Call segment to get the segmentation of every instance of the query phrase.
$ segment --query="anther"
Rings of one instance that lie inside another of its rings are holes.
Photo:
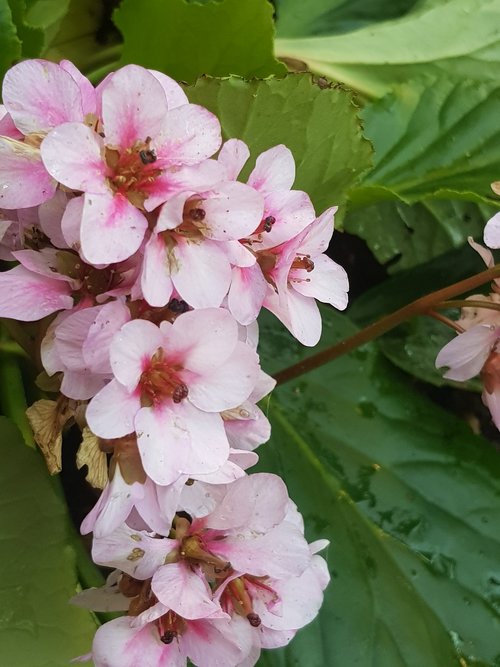
[[[174,298],[169,301],[167,308],[173,312],[181,314],[187,312],[189,309],[189,305],[183,300]]]
[[[154,150],[153,149],[149,149],[147,150],[143,150],[139,151],[139,156],[141,160],[141,162],[145,165],[153,163],[157,160],[157,156]]]
[[[191,210],[190,208],[188,215],[190,219],[194,222],[199,222],[203,221],[206,215],[206,213],[204,209],[200,208],[192,208]]]
[[[254,612],[250,612],[246,617],[252,627],[259,627],[261,624],[261,620],[259,616],[259,615]]]
[[[191,515],[188,513],[184,511],[178,511],[177,513],[176,511],[176,516],[180,518],[184,518],[185,519],[191,524],[193,520]]]
[[[176,385],[172,395],[172,399],[174,403],[179,403],[188,396],[188,387],[183,383]]]
[[[165,644],[171,644],[177,635],[177,632],[173,630],[166,630],[163,635],[160,636],[160,640]]]
[[[276,221],[275,217],[273,216],[268,216],[264,219],[263,224],[263,230],[266,232],[270,232],[272,228]]]

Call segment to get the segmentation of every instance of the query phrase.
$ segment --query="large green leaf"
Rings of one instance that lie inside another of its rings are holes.
[[[480,81],[497,80],[500,63],[500,35],[498,28],[500,17],[500,0],[441,0],[441,2],[428,2],[402,17],[369,26],[346,34],[311,37],[280,38],[276,42],[276,49],[279,56],[297,59],[305,62],[311,70],[341,81],[370,96],[380,97],[393,85],[424,74],[438,75],[444,73]]]
[[[328,537],[331,541],[328,557],[332,578],[318,621],[300,633],[287,649],[269,653],[262,661],[263,665],[323,667],[423,667],[495,666],[499,664],[500,598],[500,546],[497,526],[500,515],[500,457],[487,442],[472,435],[466,426],[413,391],[380,357],[373,346],[368,346],[277,389],[270,400],[270,415],[273,425],[272,441],[261,449],[261,467],[282,474],[305,519],[309,538]],[[270,316],[262,321],[261,338],[266,370],[277,370],[307,355]],[[346,317],[324,309],[325,331],[320,347],[328,345],[354,332]]]
[[[216,114],[220,120],[225,138],[237,137],[247,142],[250,148],[253,162],[259,153],[277,144],[284,143],[290,148],[296,160],[297,176],[294,187],[304,190],[310,195],[318,210],[343,202],[349,189],[355,184],[370,165],[371,147],[362,135],[356,107],[353,102],[351,94],[341,87],[321,87],[315,83],[310,75],[295,74],[285,78],[248,82],[234,77],[224,80],[200,79],[195,86],[186,88],[190,101],[204,105]],[[250,162],[245,173],[252,167]]]
[[[42,459],[36,452],[25,446],[17,429],[5,417],[0,417],[0,447],[2,454],[2,465],[0,475],[0,596],[2,609],[0,627],[1,665],[10,667],[66,667],[71,659],[89,651],[96,625],[90,613],[69,604],[68,600],[76,592],[78,585],[76,569],[77,539],[69,522],[64,501],[58,488],[48,476]]]
[[[384,21],[401,16],[412,8],[419,0],[310,0],[306,2],[302,0],[276,0],[277,12],[277,33],[279,37],[301,37],[308,35],[336,34],[353,30],[378,21]]]
[[[452,249],[461,247],[470,235],[480,241],[485,223],[495,212],[494,207],[458,200],[425,200],[412,206],[396,201],[388,201],[361,208],[354,208],[349,211],[344,221],[344,229],[364,239],[379,262],[386,265],[391,274],[426,262]]]
[[[163,71],[178,80],[194,81],[200,75],[226,76],[232,74],[248,77],[265,77],[275,74],[284,74],[287,69],[273,56],[273,43],[274,27],[272,17],[272,8],[268,0],[223,0],[201,4],[175,0],[124,0],[114,14],[115,23],[123,34],[124,42],[121,64],[134,63]]]
[[[485,83],[454,79],[448,75],[434,79],[425,79],[402,84],[381,100],[366,106],[362,113],[367,137],[373,142],[375,149],[375,166],[363,182],[367,192],[362,189],[353,194],[353,200],[361,203],[387,196],[387,192],[378,193],[377,188],[389,189],[396,196],[409,203],[431,196],[453,199],[453,193],[459,192],[475,200],[479,194],[482,198],[493,197],[489,184],[500,177],[500,126],[497,120],[500,114],[500,84],[496,81]]]

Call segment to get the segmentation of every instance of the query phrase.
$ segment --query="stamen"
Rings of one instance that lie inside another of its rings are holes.
[[[181,314],[187,312],[190,307],[184,300],[176,299],[178,298],[172,298],[167,305],[168,309],[175,313]]]
[[[165,644],[171,644],[176,637],[177,636],[177,632],[173,630],[168,630],[164,632],[164,634],[160,636],[160,640]]]
[[[206,213],[204,209],[200,208],[193,208],[189,210],[188,215],[190,219],[194,222],[199,222],[203,221],[206,216]]]
[[[294,269],[304,269],[308,272],[312,271],[315,265],[313,261],[308,254],[303,256],[297,256],[293,262],[291,268]]]
[[[274,216],[268,216],[264,219],[263,224],[263,229],[266,233],[271,231],[274,224],[275,224],[276,220]]]
[[[139,151],[139,156],[141,160],[141,161],[144,165],[153,163],[157,160],[157,156],[156,153],[153,149],[149,149],[147,150],[143,150]]]
[[[259,616],[259,615],[254,612],[247,614],[247,619],[252,627],[259,627],[261,624],[261,620]]]

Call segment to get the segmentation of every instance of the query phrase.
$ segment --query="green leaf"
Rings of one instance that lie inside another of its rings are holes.
[[[27,58],[38,57],[42,50],[44,42],[44,35],[42,30],[35,26],[31,25],[27,19],[26,14],[27,8],[25,0],[7,0],[12,13],[12,18],[16,26],[18,36],[22,45],[22,57]]]
[[[2,2],[0,5],[0,79],[2,79],[5,73],[14,62],[21,57],[21,43],[17,35],[16,28],[11,9],[8,2]]]
[[[234,77],[225,80],[201,79],[192,87],[187,87],[186,92],[191,102],[202,104],[215,113],[220,120],[225,138],[237,137],[248,143],[253,159],[246,168],[243,177],[248,173],[259,153],[282,142],[291,149],[297,164],[297,175],[294,187],[306,191],[319,211],[334,204],[340,204],[346,197],[347,191],[355,184],[370,165],[371,147],[362,135],[356,107],[350,93],[341,87],[321,87],[315,83],[310,75],[295,74],[282,79],[248,82]]]
[[[276,0],[277,12],[276,25],[278,37],[298,37],[328,34],[337,34],[354,30],[375,22],[384,21],[404,15],[416,4],[419,0],[310,0],[306,3],[302,0]]]
[[[388,201],[361,208],[350,209],[344,221],[344,229],[364,239],[379,262],[387,266],[389,272],[394,273],[426,262],[450,250],[463,246],[469,236],[481,239],[485,223],[496,212],[493,207],[463,201],[425,200],[412,206],[396,201]]]
[[[446,74],[478,81],[496,80],[500,58],[500,34],[497,28],[500,20],[500,3],[496,0],[443,0],[439,2],[425,3],[403,17],[368,26],[350,33],[339,35],[308,36],[276,39],[276,49],[278,56],[296,59],[306,62],[311,70],[343,82],[369,96],[379,97],[390,90],[393,85],[418,76]]]
[[[69,59],[83,72],[90,75],[104,67],[117,66],[121,48],[116,37],[111,36],[108,44],[108,32],[103,31],[105,4],[100,0],[64,0],[63,4],[55,0],[37,0],[32,7],[31,14],[32,20],[37,22],[44,27],[46,34],[46,42],[43,57],[57,62],[62,59]]]
[[[24,445],[17,429],[6,418],[0,418],[0,443],[3,461],[0,474],[0,534],[1,538],[0,596],[2,612],[0,627],[0,640],[3,666],[16,667],[66,667],[71,659],[89,651],[96,625],[91,613],[68,604],[68,599],[77,592],[76,553],[73,544],[78,539],[69,523],[65,504],[58,487],[47,475],[43,461],[38,454]]]
[[[124,0],[114,14],[114,20],[125,40],[120,64],[134,63],[163,71],[177,80],[192,82],[200,75],[226,76],[232,74],[248,77],[265,77],[286,72],[285,67],[275,59],[273,52],[273,41],[274,29],[271,4],[266,0],[225,0],[201,4],[175,0]]]
[[[476,193],[484,198],[494,198],[489,183],[498,180],[500,173],[500,126],[497,120],[500,114],[500,85],[495,81],[484,84],[467,80],[458,81],[449,76],[442,76],[437,79],[426,79],[402,84],[381,100],[368,105],[362,112],[366,135],[375,146],[375,166],[364,180],[363,186],[389,189],[398,197],[409,203],[431,196],[453,199],[453,192]],[[354,202],[359,198],[367,202],[362,190],[351,195]]]
[[[267,654],[261,665],[360,667],[453,667],[479,665],[494,667],[500,660],[498,633],[500,629],[500,581],[498,528],[500,487],[500,459],[489,443],[473,435],[465,425],[412,390],[377,353],[373,345],[359,350],[275,390],[269,404],[273,430],[271,442],[260,449],[262,468],[283,475],[292,496],[304,514],[309,538],[327,537],[332,542],[327,555],[332,578],[320,617],[285,649]],[[276,371],[309,355],[270,316],[261,323],[261,338],[266,370]],[[354,332],[346,317],[324,308],[325,332],[320,346],[325,347]]]

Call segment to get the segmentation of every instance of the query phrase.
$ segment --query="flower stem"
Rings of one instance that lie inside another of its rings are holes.
[[[426,314],[440,322],[453,329],[458,333],[463,333],[465,330],[457,323],[443,315],[433,310],[431,310]],[[441,307],[442,303],[436,307]]]
[[[483,308],[493,310],[500,311],[500,303],[495,303],[487,301],[467,299],[468,300],[448,300],[444,301],[436,306],[438,308],[462,308],[466,307],[479,308]]]
[[[279,372],[274,376],[278,384],[283,384],[319,367],[331,361],[384,334],[410,318],[419,315],[424,314],[433,309],[442,302],[469,291],[500,276],[500,264],[468,278],[436,291],[422,297],[380,319],[346,339]]]

